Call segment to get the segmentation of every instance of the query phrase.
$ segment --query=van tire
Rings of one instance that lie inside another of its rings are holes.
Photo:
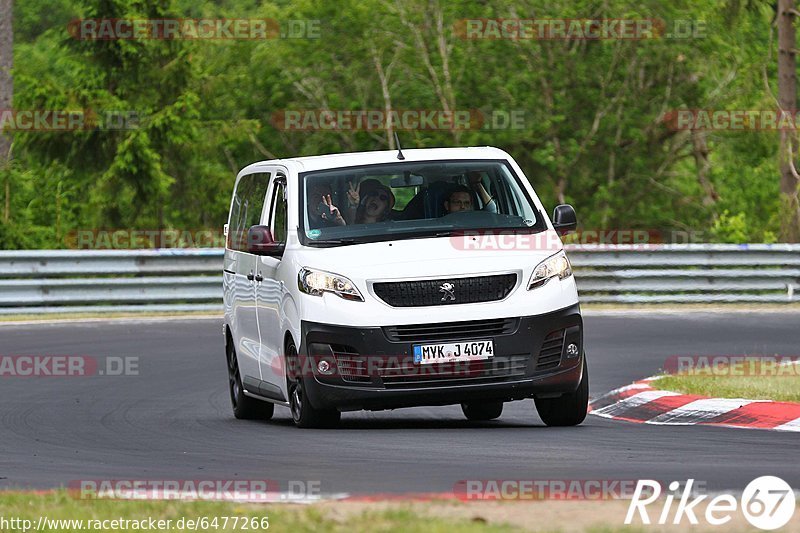
[[[563,395],[557,398],[535,398],[535,403],[539,416],[547,426],[575,426],[583,422],[587,415],[588,410],[589,382],[588,370],[585,355],[584,356],[582,377],[578,388],[575,392]]]
[[[342,415],[337,409],[318,409],[312,406],[306,393],[305,379],[300,371],[300,375],[287,377],[288,383],[289,403],[293,421],[298,428],[332,428],[337,426]],[[298,354],[293,341],[289,339],[286,350],[287,368],[297,368],[294,364],[287,362],[291,359],[297,358]]]
[[[238,359],[234,348],[231,343],[227,343],[226,349],[226,353],[229,381],[229,390],[234,416],[238,419],[261,420],[268,420],[272,418],[274,413],[274,404],[267,402],[260,401],[245,395],[239,370]]]
[[[495,402],[469,403],[461,403],[462,412],[469,421],[489,421],[500,417],[502,413],[504,405],[500,400]]]

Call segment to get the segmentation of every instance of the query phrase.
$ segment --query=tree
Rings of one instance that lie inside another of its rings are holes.
[[[790,113],[793,117],[797,110],[796,44],[795,18],[799,13],[794,8],[794,0],[779,0],[777,17],[778,39],[778,98],[781,111]],[[798,189],[800,178],[795,163],[798,152],[798,141],[797,132],[791,129],[781,130],[779,162],[781,178],[780,185],[782,210],[781,225],[781,240],[788,242],[797,242],[800,238],[800,206],[798,202]]]
[[[287,3],[244,0],[27,0],[15,3],[15,107],[24,110],[69,110],[137,112],[138,126],[126,129],[89,127],[74,131],[15,131],[13,137],[14,164],[0,179],[0,198],[6,178],[11,183],[10,222],[0,226],[0,249],[69,245],[59,237],[81,229],[219,228],[227,214],[233,177],[241,167],[259,159],[393,147],[392,127],[290,128],[274,119],[289,110],[372,110],[477,111],[480,119],[462,130],[445,127],[398,128],[404,148],[464,145],[496,145],[514,156],[548,207],[563,201],[577,206],[583,229],[647,229],[669,231],[701,230],[709,239],[774,243],[782,226],[792,220],[781,207],[782,199],[796,198],[797,176],[792,174],[797,142],[786,136],[783,183],[777,176],[778,132],[760,132],[749,124],[739,128],[671,127],[664,118],[678,110],[769,110],[778,106],[777,0],[727,0],[729,9],[717,2],[629,2],[621,0],[510,0],[501,4],[463,0],[295,0]],[[316,27],[305,36],[287,30],[285,38],[197,40],[76,40],[67,31],[73,18],[115,18],[271,19],[285,30]],[[702,22],[705,32],[641,39],[560,39],[466,38],[464,21],[536,18],[662,20],[666,30],[677,30],[671,22]],[[781,106],[794,111],[797,89],[787,89]],[[793,61],[793,44],[784,46],[784,58]]]
[[[12,24],[13,14],[13,0],[0,0],[0,112],[11,109],[13,104],[13,79],[12,75],[13,61],[13,28]],[[10,213],[10,184],[8,170],[11,154],[11,139],[0,130],[0,173],[6,176],[4,186],[4,197],[3,222],[8,224]]]

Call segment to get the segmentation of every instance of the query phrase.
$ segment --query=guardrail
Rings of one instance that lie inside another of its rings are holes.
[[[0,251],[0,314],[160,311],[221,311],[221,287],[222,249],[170,249],[165,250],[64,251],[58,250],[24,251]],[[580,245],[567,247],[583,302],[639,303],[800,302],[800,245],[780,244],[770,245]]]
[[[642,303],[705,303],[738,302],[783,303],[799,301],[800,285],[800,244],[756,244],[734,245],[693,244],[689,245],[668,245],[568,246],[569,256],[574,267],[578,287],[582,302]]]
[[[222,308],[222,249],[167,249],[152,250],[75,251],[71,250],[0,251],[0,314],[82,313],[147,311],[151,312],[174,311],[201,311],[220,312]]]

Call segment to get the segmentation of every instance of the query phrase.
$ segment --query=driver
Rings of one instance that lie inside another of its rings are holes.
[[[452,189],[450,193],[445,200],[444,203],[446,214],[449,214],[464,211],[474,211],[472,191],[467,187],[462,185],[458,185]],[[497,213],[497,207],[494,198],[489,198],[482,209],[482,211]]]

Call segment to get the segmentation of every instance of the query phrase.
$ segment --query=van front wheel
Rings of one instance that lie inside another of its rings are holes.
[[[339,411],[334,409],[330,410],[318,409],[312,406],[306,393],[305,379],[302,375],[293,376],[289,376],[288,386],[289,392],[289,400],[292,417],[295,424],[298,428],[328,428],[335,427],[340,420],[341,414]],[[287,361],[297,357],[297,350],[293,342],[290,341],[286,351],[286,357]],[[288,363],[286,368],[293,368],[296,366]]]
[[[226,348],[226,355],[228,370],[230,398],[235,418],[240,419],[249,419],[268,420],[272,418],[274,413],[274,404],[260,401],[245,395],[238,364],[238,360],[235,349],[229,343]]]
[[[584,421],[588,411],[589,381],[586,359],[584,354],[582,378],[577,390],[573,393],[565,394],[557,398],[536,398],[535,403],[539,416],[547,426],[573,426],[578,425]]]

